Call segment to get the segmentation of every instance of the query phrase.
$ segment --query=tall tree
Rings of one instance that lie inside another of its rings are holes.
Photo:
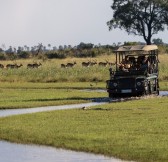
[[[109,30],[115,29],[116,28],[125,29],[128,34],[132,34],[142,36],[148,45],[151,44],[151,39],[153,35],[158,33],[160,31],[164,31],[164,30],[168,24],[168,0],[113,0],[113,3],[111,7],[114,12],[113,14],[113,18],[109,21],[107,23]]]

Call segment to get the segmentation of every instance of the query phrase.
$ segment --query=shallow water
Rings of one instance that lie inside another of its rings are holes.
[[[30,145],[26,145],[18,144],[2,141],[0,141],[0,162],[122,162],[122,161],[117,159],[106,157],[101,155],[97,155],[86,153],[81,152],[69,151],[61,149],[57,149],[50,147],[42,146]]]
[[[0,117],[4,117],[14,115],[24,114],[33,113],[47,111],[59,110],[70,109],[78,108],[87,107],[98,105],[107,103],[105,102],[93,102],[91,103],[75,104],[69,105],[53,106],[42,107],[34,108],[17,109],[1,110],[0,111]]]

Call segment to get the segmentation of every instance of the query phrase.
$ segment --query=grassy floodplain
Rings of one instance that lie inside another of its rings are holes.
[[[77,83],[17,83],[13,82],[11,83],[1,83],[0,86],[0,109],[10,109],[27,108],[43,106],[48,106],[61,105],[78,103],[91,102],[94,98],[107,97],[107,93],[105,91],[104,93],[96,92],[82,91],[82,89],[90,89],[105,88],[105,84],[103,83],[93,83],[89,82]]]
[[[85,151],[118,157],[126,160],[147,161],[168,161],[168,125],[168,97],[157,97],[138,100],[116,103],[111,103],[96,107],[91,107],[87,110],[63,110],[25,115],[21,115],[10,117],[0,118],[0,139],[23,143],[32,143],[52,146],[80,151]],[[17,63],[23,63],[23,67],[19,69],[0,69],[0,109],[6,109],[43,106],[89,102],[93,98],[107,97],[107,93],[80,91],[80,89],[95,88],[105,88],[105,81],[109,76],[108,67],[100,67],[96,66],[88,68],[81,67],[81,62],[88,59],[67,59],[63,60],[52,60],[43,62],[41,67],[37,69],[27,69],[25,65],[33,60],[18,60]],[[160,55],[160,86],[161,90],[168,90],[168,55]],[[60,69],[60,63],[74,62],[72,61],[78,61],[74,68],[68,69]],[[113,56],[107,56],[108,60],[113,62]],[[104,58],[95,58],[99,61],[104,61]],[[4,61],[3,64],[9,63]]]
[[[82,62],[95,61],[98,63],[100,62],[104,62],[108,61],[112,63],[115,63],[115,56],[116,55],[112,54],[111,55],[99,56],[101,57],[93,58],[70,58],[62,59],[44,60],[46,61],[38,60],[32,60],[34,59],[26,60],[16,60],[15,62],[18,64],[23,64],[23,66],[18,69],[0,69],[0,81],[3,82],[41,82],[45,83],[52,82],[105,82],[109,77],[109,66],[105,67],[101,67],[97,65],[90,67],[82,67],[81,64]],[[167,81],[168,79],[168,54],[160,54],[159,57],[160,64],[159,65],[159,70],[160,72],[159,77],[160,81]],[[28,63],[32,63],[34,62],[40,62],[43,64],[37,69],[27,69],[27,65]],[[67,64],[68,62],[73,63],[75,60],[77,64],[72,68],[61,68],[61,64]],[[6,65],[9,63],[14,63],[11,61],[1,61],[0,63],[4,65]],[[115,68],[114,65],[113,68]]]
[[[112,103],[100,106],[92,107],[86,110],[79,109],[71,110],[62,110],[58,111],[15,116],[11,117],[0,118],[0,138],[6,140],[22,143],[31,143],[54,146],[55,147],[70,149],[80,151],[85,151],[118,157],[126,160],[147,161],[168,161],[168,126],[167,128],[168,120],[168,101],[167,97],[153,97],[145,99],[116,103]]]

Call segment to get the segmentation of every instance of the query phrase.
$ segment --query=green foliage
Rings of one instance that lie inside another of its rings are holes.
[[[114,11],[113,17],[107,24],[110,30],[114,28],[118,28],[126,30],[129,34],[139,35],[142,36],[147,44],[151,44],[151,39],[153,35],[158,33],[158,31],[164,31],[165,28],[168,23],[168,5],[167,1],[161,0],[139,0],[135,1],[121,0],[114,0],[112,5],[113,13]]]
[[[25,58],[23,59],[28,58],[30,57],[30,52],[25,51],[21,51],[18,55],[18,58]]]
[[[89,43],[85,43],[81,42],[77,47],[77,49],[83,49],[81,50],[88,49],[92,49],[93,48],[93,44]]]
[[[53,51],[45,53],[45,55],[48,59],[52,59],[57,58],[62,59],[67,57],[65,53],[51,52]]]
[[[0,60],[6,60],[6,57],[4,53],[0,53]]]
[[[126,46],[130,46],[137,45],[140,43],[136,42],[124,42],[125,47]]]

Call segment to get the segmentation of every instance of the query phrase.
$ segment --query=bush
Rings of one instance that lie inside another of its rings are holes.
[[[5,54],[4,53],[0,53],[0,60],[6,60]]]
[[[60,58],[61,59],[66,58],[66,54],[62,53],[53,52],[49,52],[44,55],[49,59]]]
[[[29,58],[30,57],[30,53],[26,51],[21,51],[18,55],[19,58]]]

